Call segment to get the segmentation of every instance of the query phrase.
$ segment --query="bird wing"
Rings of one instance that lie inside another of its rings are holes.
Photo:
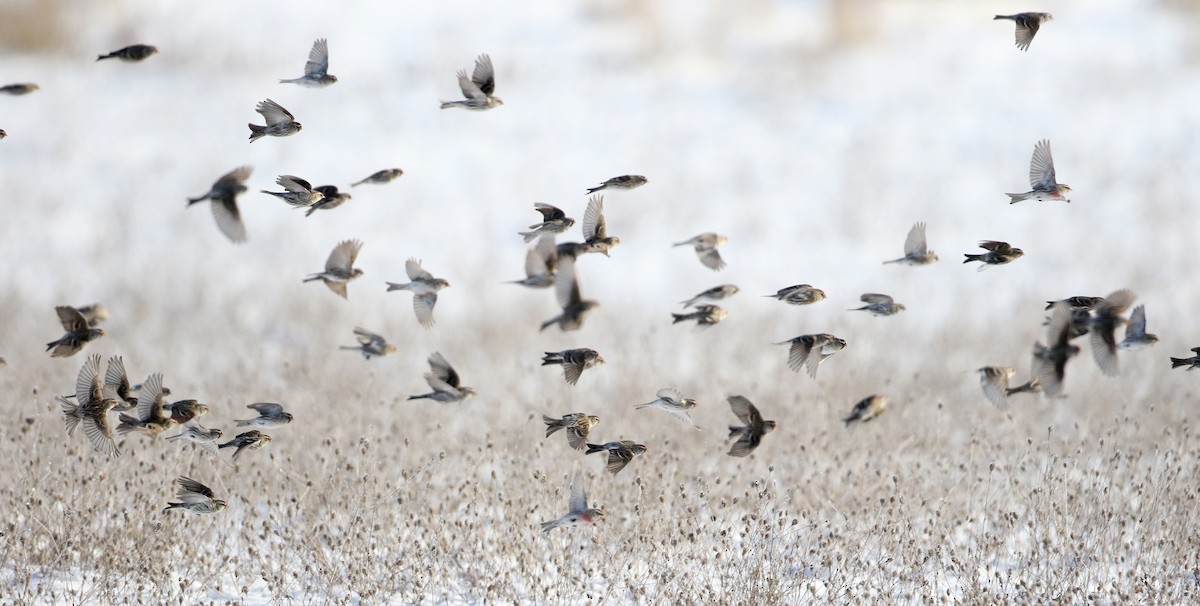
[[[268,126],[288,123],[294,121],[294,116],[287,110],[269,98],[257,104],[256,111],[262,115],[266,121]]]
[[[881,304],[889,305],[893,303],[893,298],[887,295],[875,293],[866,293],[862,295],[859,300],[870,305]]]
[[[284,412],[282,405],[277,403],[255,403],[247,406],[247,408],[255,409],[261,416],[281,416]]]
[[[1022,50],[1027,50],[1030,45],[1032,40],[1040,27],[1040,20],[1035,18],[1027,19],[1015,19],[1016,24],[1015,35],[1016,46]]]
[[[552,205],[543,203],[535,203],[534,206],[535,210],[543,216],[543,221],[546,222],[564,219],[566,216],[564,211]]]
[[[214,498],[214,493],[209,487],[189,477],[183,476],[178,477],[179,488],[177,494],[177,498],[187,503],[207,502]]]
[[[467,75],[466,70],[460,70],[457,74],[460,88],[465,98],[482,101],[486,100],[486,96],[480,89]]]
[[[1008,375],[1003,372],[982,372],[980,381],[981,387],[985,396],[994,405],[999,408],[1004,408],[1007,404]]]
[[[413,306],[415,314],[420,324],[427,328],[434,325],[433,310],[438,298],[437,293],[417,294],[413,296]]]
[[[211,205],[212,214],[220,231],[233,242],[238,243],[247,241],[247,233],[235,200],[231,194],[219,200],[215,200]]]
[[[427,271],[422,269],[420,260],[413,258],[409,258],[405,263],[406,272],[410,280],[432,280],[435,278]]]
[[[576,275],[574,258],[570,256],[564,256],[559,261],[557,274],[555,282],[555,294],[561,308],[566,309],[580,302],[581,298],[580,289]]]
[[[575,513],[582,512],[587,510],[587,505],[586,490],[584,486],[581,474],[577,471],[574,476],[570,488],[569,509],[571,513]]]
[[[104,381],[105,386],[114,388],[117,394],[123,397],[130,389],[130,384],[123,363],[123,359],[119,356],[115,356],[109,359]]]
[[[1128,289],[1121,289],[1111,293],[1102,300],[1095,308],[1096,314],[1103,314],[1111,316],[1116,316],[1124,312],[1132,303],[1136,298],[1136,294]]]
[[[380,349],[386,345],[386,340],[380,335],[360,327],[356,327],[353,331],[358,341],[361,345],[374,347]]]
[[[584,367],[581,362],[564,362],[563,367],[565,380],[572,385],[576,385],[582,374]]]
[[[1041,140],[1035,146],[1031,162],[1030,179],[1033,190],[1050,190],[1056,187],[1056,179],[1055,170],[1051,153],[1050,142],[1046,140]],[[1021,28],[1018,24],[1018,40],[1020,40]],[[1031,31],[1036,32],[1036,21]],[[1033,33],[1029,33],[1029,39],[1032,39]]]
[[[306,180],[293,175],[282,175],[276,178],[276,183],[289,192],[300,194],[308,194],[312,192],[312,188],[311,183]]]
[[[82,421],[83,430],[87,438],[97,450],[110,456],[115,457],[120,456],[108,419],[107,411],[94,416],[86,416]]]
[[[83,409],[88,404],[97,404],[101,401],[102,393],[99,376],[100,354],[94,354],[86,359],[78,374],[76,386],[76,404],[79,409]]]
[[[353,264],[362,245],[362,242],[358,240],[346,240],[339,243],[331,252],[328,258],[325,266],[326,272],[335,272],[350,273]]]
[[[677,389],[671,387],[668,387],[657,390],[656,397],[660,399],[666,400],[675,404],[681,403],[683,399],[683,394]]]
[[[460,378],[458,374],[440,352],[436,352],[427,359],[434,377],[449,386],[457,389],[460,384]]]
[[[705,250],[697,249],[697,255],[703,265],[713,270],[720,270],[726,265],[720,255],[719,251],[715,248],[711,248]]]
[[[89,328],[85,317],[78,310],[73,307],[67,306],[57,306],[55,309],[62,326],[67,332],[74,333],[84,332]]]
[[[1008,243],[1000,241],[981,241],[978,247],[997,253],[1007,253],[1013,249]]]
[[[605,219],[603,213],[603,196],[598,195],[590,197],[583,219],[582,229],[585,240],[590,240],[606,237],[606,230]]]
[[[734,414],[743,422],[752,428],[762,425],[762,417],[754,405],[745,397],[739,395],[730,397],[729,396],[728,401]]]
[[[1144,305],[1139,305],[1133,309],[1126,327],[1125,334],[1125,340],[1134,337],[1144,337],[1146,334],[1146,321]]]
[[[306,76],[321,76],[326,75],[329,63],[327,40],[322,38],[315,41],[310,52],[308,60],[305,65],[304,72]]]
[[[162,373],[153,373],[146,380],[139,391],[137,409],[139,420],[143,422],[152,419],[160,419],[164,417],[162,397]]]
[[[249,178],[253,170],[252,166],[241,166],[220,177],[214,184],[214,188],[234,186],[240,184]]]
[[[920,222],[913,225],[906,238],[904,248],[906,257],[923,257],[927,255],[926,223]]]
[[[490,96],[494,93],[495,86],[494,69],[489,55],[483,54],[477,58],[475,67],[470,81],[486,96]]]

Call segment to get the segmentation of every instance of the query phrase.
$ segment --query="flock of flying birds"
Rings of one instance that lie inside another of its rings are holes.
[[[121,357],[110,357],[104,377],[99,374],[101,356],[91,355],[79,371],[74,396],[58,397],[69,436],[80,426],[96,450],[114,457],[121,455],[115,436],[136,433],[153,438],[170,429],[180,430],[166,441],[188,440],[221,461],[220,449],[235,448],[232,459],[270,444],[273,437],[262,430],[289,424],[294,417],[278,403],[249,404],[258,415],[235,424],[256,427],[220,444],[225,432],[198,423],[209,407],[191,398],[166,403],[162,374],[151,374],[141,385],[131,385]],[[1134,307],[1128,319],[1123,316],[1135,300],[1133,292],[1123,288],[1104,297],[1080,296],[1048,302],[1047,345],[1033,344],[1030,381],[1010,388],[1014,368],[989,366],[978,369],[983,394],[996,406],[1005,406],[1010,395],[1041,392],[1046,398],[1062,397],[1066,363],[1081,350],[1072,340],[1088,334],[1094,359],[1104,374],[1118,374],[1118,350],[1141,350],[1159,339],[1146,331],[1145,306]],[[608,179],[592,188],[582,222],[582,241],[556,242],[577,223],[562,210],[546,203],[533,205],[541,219],[517,234],[528,244],[523,279],[511,282],[533,289],[552,289],[562,312],[541,324],[541,331],[556,325],[562,331],[577,331],[599,303],[582,297],[576,266],[579,257],[597,252],[606,256],[621,240],[608,234],[601,191],[628,191],[647,184],[646,176],[626,175]],[[589,436],[601,418],[583,412],[544,418],[547,438],[562,430],[571,449],[606,454],[606,470],[616,475],[648,448],[631,440],[588,443]],[[248,238],[236,201],[253,169],[243,165],[218,178],[206,194],[188,200],[188,206],[208,200],[218,229],[235,244]],[[60,306],[55,309],[66,334],[46,346],[52,357],[70,357],[106,333],[98,327],[109,315],[101,304],[78,307]],[[456,73],[463,100],[442,101],[440,107],[484,111],[500,106],[491,57],[480,55],[469,77],[465,69]],[[310,214],[337,208],[352,197],[331,184],[317,187],[292,174],[276,178],[282,192],[262,191]],[[438,293],[451,284],[426,270],[419,259],[406,261],[407,283],[387,282],[387,289],[412,292],[415,317],[423,327],[432,328]],[[1049,140],[1035,144],[1030,169],[1031,191],[1008,194],[1011,204],[1025,200],[1069,202],[1070,187],[1057,181]],[[733,413],[744,425],[730,426],[730,456],[747,457],[775,427],[747,398],[737,395],[727,398]],[[789,367],[815,378],[822,362],[847,347],[847,341],[828,333],[801,335],[787,341]],[[340,297],[348,298],[347,285],[365,273],[354,264],[363,242],[347,239],[333,248],[322,271],[311,274],[303,282],[320,281]],[[444,403],[459,402],[476,394],[440,352],[428,356],[430,392],[408,397]],[[718,303],[741,292],[736,285],[722,284],[683,301],[684,313],[672,313],[674,323],[693,321],[700,329],[720,323],[728,314]],[[268,98],[256,106],[266,125],[249,124],[250,142],[267,137],[288,137],[303,130],[293,113]],[[562,367],[565,382],[575,386],[585,370],[606,363],[600,353],[588,347],[545,353],[541,364]],[[568,514],[541,525],[543,530],[588,525],[604,517],[602,508],[590,508],[579,472],[571,482]],[[180,476],[177,500],[166,507],[210,514],[226,507],[205,484]],[[338,82],[329,72],[329,51],[325,38],[314,42],[302,76],[279,81],[319,89]],[[916,223],[907,235],[903,257],[883,262],[922,267],[938,261],[938,256],[928,248],[925,223]],[[688,412],[697,402],[673,388],[659,389],[654,400],[634,407],[659,409],[698,429]],[[718,250],[727,237],[716,233],[704,233],[673,245],[691,247],[704,266],[717,272],[726,266]],[[979,269],[1010,263],[1025,254],[1004,241],[981,241],[981,254],[965,254],[964,263],[981,262]],[[1016,47],[1026,51],[1042,23],[1053,18],[1047,12],[995,16],[1016,22]],[[368,329],[354,328],[357,345],[340,348],[359,352],[367,359],[395,353],[396,347]],[[847,424],[871,421],[885,412],[890,398],[876,393],[859,401],[843,420]],[[824,290],[798,283],[768,296],[791,305],[810,305],[826,299]],[[884,293],[864,293],[858,310],[885,317],[904,312],[906,307]],[[134,45],[98,57],[138,63],[158,52],[155,46]],[[404,174],[400,168],[378,171],[352,185],[389,183]],[[1172,367],[1200,368],[1200,346],[1191,358],[1171,358]],[[36,83],[0,86],[0,93],[24,94],[38,90]],[[1117,342],[1115,330],[1125,324],[1124,338]],[[115,427],[109,417],[112,412],[119,413]]]

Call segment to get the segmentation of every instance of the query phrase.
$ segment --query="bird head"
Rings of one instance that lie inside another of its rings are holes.
[[[212,503],[212,508],[213,512],[218,512],[225,509],[227,505],[226,501],[219,499],[214,499]]]
[[[601,420],[599,416],[591,415],[588,416],[589,425],[594,425],[598,424]]]
[[[463,395],[464,398],[472,397],[478,395],[476,390],[471,387],[460,387],[459,390]]]
[[[351,272],[350,279],[357,278],[364,274],[364,270],[360,268],[354,268]]]
[[[764,434],[772,431],[776,429],[777,425],[776,421],[771,420],[763,421],[763,432]]]

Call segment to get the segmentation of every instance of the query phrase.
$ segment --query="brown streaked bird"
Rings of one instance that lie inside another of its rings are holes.
[[[1186,366],[1186,371],[1191,371],[1200,368],[1200,347],[1195,347],[1190,350],[1196,355],[1189,358],[1182,358],[1170,357],[1172,365],[1171,368],[1174,369],[1179,367]]]
[[[1015,373],[1015,369],[1008,367],[985,366],[976,370],[980,373],[980,385],[985,396],[996,408],[1004,408],[1008,405],[1007,398],[1009,391],[1009,381]]]
[[[868,422],[878,417],[886,411],[890,399],[888,396],[878,395],[872,395],[865,398],[856,404],[848,416],[843,419],[843,421],[847,427],[854,422]]]
[[[681,303],[684,307],[691,307],[701,300],[705,300],[711,302],[716,302],[731,297],[741,291],[738,286],[731,284],[722,284],[708,289]]]
[[[673,324],[694,320],[696,323],[696,329],[706,329],[718,324],[726,318],[728,314],[727,310],[716,305],[705,304],[696,306],[693,311],[681,314],[672,312]]]
[[[523,237],[527,244],[542,235],[563,233],[572,227],[575,223],[575,219],[566,216],[563,210],[549,204],[541,203],[535,203],[533,208],[543,216],[543,221],[529,226],[530,231],[517,233]]]
[[[253,170],[251,166],[241,166],[224,175],[215,182],[208,193],[196,198],[189,198],[188,206],[207,200],[212,200],[211,210],[218,227],[225,236],[235,243],[245,242],[247,238],[246,230],[236,201],[236,197],[247,190],[244,183],[250,176]]]
[[[251,143],[260,138],[266,136],[283,137],[293,135],[301,131],[302,127],[301,123],[295,121],[293,114],[269,98],[258,103],[255,111],[261,114],[266,122],[266,126],[261,126],[250,123],[248,126],[251,132],[249,139]]]
[[[562,366],[565,381],[569,384],[576,385],[584,370],[599,365],[605,364],[605,360],[597,351],[587,348],[579,348],[554,352],[546,352],[542,360],[542,366],[553,365],[558,365]]]
[[[176,509],[182,509],[199,514],[213,514],[224,510],[227,506],[226,501],[215,498],[214,492],[204,484],[185,476],[180,476],[177,480],[179,487],[176,494],[177,502],[169,502],[163,513]]]
[[[247,408],[252,409],[259,413],[257,417],[245,420],[236,420],[236,427],[251,426],[265,428],[281,427],[290,423],[294,420],[294,416],[290,412],[285,412],[282,405],[277,403],[264,403],[247,404]]]
[[[578,330],[582,325],[584,319],[600,304],[595,301],[582,299],[578,280],[576,276],[574,257],[568,256],[559,258],[557,266],[557,273],[555,279],[555,292],[558,303],[562,309],[562,313],[541,324],[540,330],[544,330],[550,326],[557,324],[562,332]]]
[[[18,96],[28,94],[38,90],[40,87],[34,83],[19,83],[0,86],[0,94],[6,94],[14,96]]]
[[[465,70],[458,71],[457,76],[460,89],[465,99],[458,101],[441,101],[440,109],[445,109],[453,107],[461,107],[469,110],[480,111],[490,110],[504,103],[501,99],[493,95],[495,88],[494,68],[490,56],[486,54],[482,54],[477,58],[472,75],[469,79]]]
[[[1010,198],[1010,205],[1028,199],[1040,201],[1060,201],[1071,202],[1063,195],[1073,190],[1067,185],[1057,183],[1055,169],[1049,140],[1041,140],[1035,144],[1035,148],[1031,160],[1030,173],[1031,191],[1024,193],[1006,193]]]
[[[774,298],[780,301],[793,305],[807,305],[824,300],[827,297],[825,292],[808,284],[797,284],[779,289],[775,294],[763,296]]]
[[[1123,340],[1118,345],[1121,350],[1137,351],[1153,345],[1159,341],[1158,335],[1146,333],[1146,319],[1144,305],[1139,305],[1133,309],[1128,322]]]
[[[182,425],[192,421],[198,417],[208,413],[209,409],[208,405],[201,403],[194,399],[183,399],[164,406],[164,412],[168,412],[177,425]]]
[[[179,422],[166,413],[164,407],[162,389],[162,373],[154,373],[149,376],[140,389],[138,395],[137,418],[121,413],[119,417],[120,422],[117,428],[117,433],[123,435],[131,431],[135,431],[154,439],[162,432],[176,426]]]
[[[407,400],[429,399],[441,403],[459,402],[478,394],[473,388],[461,385],[460,375],[438,351],[429,356],[428,363],[431,368],[431,372],[425,373],[424,378],[433,391],[425,394],[409,396]]]
[[[746,457],[759,446],[764,435],[776,429],[777,423],[772,420],[764,420],[757,408],[745,397],[738,395],[727,398],[732,411],[745,425],[741,426],[730,426],[730,438],[737,436],[737,441],[732,445],[728,455],[736,457]]]
[[[904,247],[904,257],[882,262],[886,264],[896,263],[913,266],[927,265],[938,261],[938,256],[927,247],[926,226],[925,222],[918,222],[913,225],[907,235]]]
[[[346,192],[340,192],[336,186],[332,185],[322,185],[313,189],[313,191],[321,194],[322,198],[318,200],[309,207],[305,214],[306,217],[311,215],[318,210],[331,210],[340,206],[352,199],[352,195]]]
[[[729,240],[726,236],[710,232],[706,232],[685,241],[674,243],[672,247],[685,246],[692,246],[697,256],[704,266],[715,271],[719,271],[727,265],[717,249]]]
[[[873,316],[880,317],[894,315],[905,311],[906,307],[903,304],[895,303],[892,297],[887,295],[875,293],[866,293],[860,296],[860,301],[868,304],[859,308],[850,309],[850,311],[866,311]]]
[[[340,349],[360,352],[364,358],[368,360],[375,356],[381,357],[396,352],[397,349],[395,345],[387,343],[385,337],[360,327],[356,327],[353,331],[359,344],[358,346],[341,346]]]
[[[990,265],[997,265],[1006,264],[1024,255],[1021,249],[1010,246],[1007,242],[995,241],[981,241],[978,246],[983,248],[989,252],[978,254],[964,254],[965,257],[964,264],[974,261],[978,261],[983,264],[976,271],[982,271]]]
[[[87,320],[77,309],[69,306],[57,306],[55,309],[61,324],[66,333],[60,338],[47,344],[47,351],[51,351],[51,357],[69,357],[79,352],[89,342],[104,336],[105,332],[101,329],[89,327]]]
[[[390,182],[403,175],[403,170],[399,168],[393,168],[389,169],[382,169],[359,181],[352,183],[350,187],[356,187],[360,185],[368,183],[379,184],[385,184]]]
[[[1053,14],[1041,12],[1024,12],[1011,15],[995,15],[994,20],[1010,20],[1015,22],[1015,45],[1019,50],[1027,51],[1034,37],[1038,31],[1042,23],[1053,19]]]
[[[604,512],[602,508],[589,508],[587,502],[587,496],[581,475],[577,470],[570,486],[569,512],[556,520],[541,523],[542,532],[548,532],[557,528],[573,528],[592,525],[604,518]]]
[[[695,399],[685,398],[679,390],[669,387],[660,389],[656,394],[657,399],[652,402],[636,405],[634,410],[639,410],[647,408],[655,408],[664,411],[681,420],[690,424],[697,429],[701,429],[692,419],[688,411],[699,405]]]
[[[329,66],[329,54],[327,41],[324,37],[314,41],[304,68],[304,76],[293,79],[280,79],[278,83],[294,83],[309,88],[322,88],[337,82],[337,77],[327,73]]]
[[[1055,303],[1050,320],[1047,325],[1047,346],[1043,346],[1040,342],[1035,342],[1031,364],[1031,374],[1041,383],[1043,396],[1047,399],[1056,399],[1062,394],[1066,363],[1080,351],[1079,347],[1069,343],[1072,314],[1070,306],[1065,302]]]
[[[98,56],[97,61],[106,59],[115,58],[125,62],[139,62],[157,53],[158,49],[154,45],[135,44],[111,52],[107,54]]]
[[[307,208],[322,200],[324,196],[322,192],[314,190],[310,182],[294,175],[281,175],[276,178],[276,183],[284,188],[285,192],[273,192],[265,190],[260,190],[261,192],[275,197],[282,200],[290,206],[297,208]]]
[[[422,261],[414,258],[409,258],[405,265],[407,276],[411,279],[409,283],[397,283],[387,282],[387,292],[398,290],[405,290],[413,293],[413,306],[415,315],[421,325],[427,329],[432,327],[435,323],[433,312],[438,299],[438,292],[451,285],[447,280],[436,278],[430,273],[422,268]]]
[[[121,453],[116,445],[108,415],[109,411],[117,404],[117,400],[104,397],[99,374],[100,354],[94,354],[86,359],[78,374],[74,404],[61,396],[57,397],[63,413],[68,436],[72,436],[75,429],[82,424],[85,435],[96,450],[113,457],[120,457]]]
[[[603,211],[603,196],[598,195],[590,197],[583,219],[582,230],[585,240],[586,252],[603,254],[609,257],[609,251],[621,242],[619,237],[607,235],[606,223]]]
[[[557,252],[553,234],[540,237],[536,244],[527,251],[524,270],[527,278],[507,283],[517,284],[532,288],[548,288],[555,283],[554,271],[550,267],[551,262],[557,263]]]
[[[639,175],[622,175],[606,180],[596,187],[588,188],[587,194],[590,194],[607,189],[611,189],[630,190],[644,185],[649,182],[646,177]]]
[[[346,240],[339,243],[331,252],[326,262],[324,272],[313,274],[301,281],[308,282],[321,279],[330,290],[348,301],[347,290],[348,282],[360,277],[364,274],[363,269],[352,267],[363,244],[360,240]]]
[[[1131,290],[1122,289],[1112,292],[1093,308],[1093,313],[1090,323],[1090,339],[1093,356],[1102,373],[1109,376],[1119,375],[1118,348],[1115,333],[1116,327],[1127,322],[1121,316],[1132,304],[1137,297]]]
[[[572,413],[556,419],[543,414],[543,421],[547,426],[545,436],[549,437],[559,430],[565,430],[567,441],[571,448],[578,450],[583,449],[590,429],[600,422],[600,417],[583,413]]]
[[[246,450],[259,450],[272,442],[271,436],[258,430],[250,430],[237,435],[229,441],[218,445],[219,450],[230,446],[237,448],[231,458],[235,460]]]
[[[647,450],[646,446],[629,440],[608,442],[603,444],[586,444],[587,449],[584,455],[599,452],[607,452],[606,471],[615,475],[623,469],[637,456],[644,454]]]
[[[848,345],[845,340],[828,333],[819,333],[799,336],[786,341],[775,343],[777,345],[791,345],[789,350],[788,365],[791,370],[798,373],[803,366],[811,378],[815,378],[819,365],[827,358],[844,349]]]

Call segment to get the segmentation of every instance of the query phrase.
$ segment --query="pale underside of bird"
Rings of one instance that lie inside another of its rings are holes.
[[[1071,202],[1063,195],[1072,191],[1069,186],[1057,183],[1055,169],[1049,140],[1042,140],[1037,142],[1031,159],[1030,174],[1031,191],[1024,193],[1008,193],[1011,204],[1025,200],[1052,201],[1060,201]]]
[[[387,282],[387,291],[405,290],[413,293],[413,309],[418,322],[426,329],[431,328],[435,323],[433,312],[438,299],[438,291],[450,286],[449,282],[443,279],[436,278],[430,273],[422,268],[420,259],[410,258],[406,261],[406,272],[411,282],[402,284]]]
[[[591,525],[603,518],[604,512],[602,508],[588,508],[586,490],[580,473],[576,472],[570,485],[569,512],[558,519],[542,523],[541,527],[544,533],[557,528],[573,528]]]
[[[303,282],[322,280],[331,291],[344,299],[348,299],[347,290],[347,283],[362,276],[364,272],[359,268],[354,268],[353,265],[363,245],[360,240],[346,240],[339,243],[331,252],[325,264],[325,271],[311,275],[303,280]]]
[[[938,261],[938,256],[927,247],[926,224],[922,222],[914,224],[908,233],[904,246],[904,256],[900,258],[882,262],[886,264],[896,263],[912,266],[927,265]]]
[[[241,243],[247,241],[247,233],[237,204],[236,197],[247,190],[244,183],[250,176],[253,170],[251,166],[241,166],[224,175],[213,184],[209,192],[197,198],[189,198],[188,206],[207,200],[212,200],[211,211],[219,229],[227,238],[235,243]]]
[[[307,62],[304,67],[304,75],[294,79],[280,79],[279,83],[292,83],[311,88],[322,88],[337,82],[336,76],[328,74],[329,62],[329,54],[327,40],[322,38],[315,41],[310,51]]]
[[[469,78],[465,70],[460,70],[457,74],[460,89],[465,99],[457,101],[441,101],[441,109],[456,107],[477,111],[483,111],[491,109],[504,104],[501,99],[494,96],[495,86],[494,69],[490,55],[484,54],[477,58],[472,75]]]
[[[688,411],[698,406],[696,400],[684,397],[679,390],[669,387],[660,389],[656,394],[656,399],[652,402],[636,405],[635,410],[650,408],[661,410],[691,425],[697,429],[701,429],[691,417]]]

